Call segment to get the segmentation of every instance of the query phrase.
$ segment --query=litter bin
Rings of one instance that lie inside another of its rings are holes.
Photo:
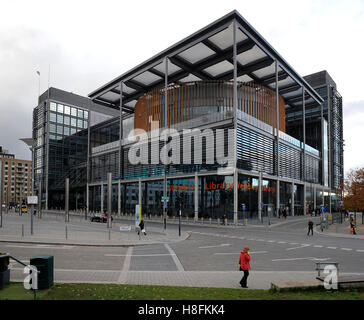
[[[36,267],[39,272],[38,275],[38,289],[47,289],[51,287],[54,283],[54,257],[51,255],[41,255],[30,258],[30,265],[32,265]]]

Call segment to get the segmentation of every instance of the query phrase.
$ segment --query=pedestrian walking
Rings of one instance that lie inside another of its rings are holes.
[[[227,217],[225,213],[224,212],[223,219],[223,225],[226,225],[227,223]]]
[[[246,288],[248,288],[247,283],[247,279],[249,275],[250,265],[250,258],[251,260],[250,254],[249,247],[245,247],[241,252],[240,254],[239,261],[239,270],[244,272],[244,274],[240,282],[241,287]]]
[[[310,231],[312,236],[313,236],[313,224],[314,226],[312,219],[309,219],[308,226],[308,231],[307,235],[309,236]]]
[[[287,211],[286,208],[284,208],[282,214],[282,218],[285,219],[286,219],[287,215]]]
[[[350,232],[354,235],[356,235],[356,231],[355,229],[356,227],[355,222],[353,218],[354,217],[351,217],[350,226]]]
[[[148,235],[146,233],[143,219],[142,219],[139,224],[140,231],[145,235]],[[139,232],[138,230],[138,234],[139,236]]]

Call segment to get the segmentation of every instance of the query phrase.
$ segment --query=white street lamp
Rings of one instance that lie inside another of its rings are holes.
[[[20,139],[22,141],[30,148],[31,152],[32,165],[31,170],[31,191],[32,197],[34,194],[34,149],[36,145],[36,140],[32,138],[24,138]],[[33,221],[34,207],[32,204],[31,209],[31,235],[33,235]]]

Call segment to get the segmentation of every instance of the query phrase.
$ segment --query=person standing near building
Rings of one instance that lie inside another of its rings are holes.
[[[309,235],[310,231],[312,236],[313,236],[313,224],[314,226],[312,219],[309,219],[308,226],[308,231],[307,235]]]
[[[248,247],[246,247],[241,251],[239,259],[239,270],[244,272],[244,275],[240,281],[240,283],[241,287],[245,288],[249,288],[247,286],[247,279],[249,275],[250,265],[250,252]]]

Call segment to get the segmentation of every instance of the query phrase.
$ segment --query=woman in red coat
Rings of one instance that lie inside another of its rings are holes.
[[[240,282],[241,286],[244,288],[248,288],[247,285],[247,279],[249,275],[250,263],[249,265],[250,258],[250,254],[249,250],[251,250],[247,247],[245,247],[241,252],[239,260],[239,265],[240,271],[244,271],[244,275]]]

